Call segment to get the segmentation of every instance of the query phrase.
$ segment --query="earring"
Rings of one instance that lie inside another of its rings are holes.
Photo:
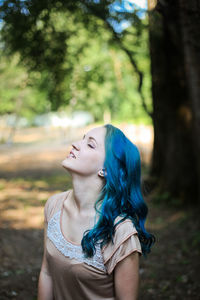
[[[104,174],[103,169],[99,171],[99,175],[102,177],[104,177]]]

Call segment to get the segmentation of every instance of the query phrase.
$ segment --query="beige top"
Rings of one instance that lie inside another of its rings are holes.
[[[141,246],[138,238],[136,229],[133,225],[132,221],[127,219],[121,223],[116,228],[114,238],[114,245],[111,241],[100,250],[100,246],[96,246],[96,254],[91,258],[85,258],[81,246],[71,242],[63,235],[60,222],[65,199],[57,201],[53,199],[45,205],[45,220],[47,223],[46,248],[46,253],[49,270],[53,280],[54,300],[61,300],[115,300],[114,279],[114,269],[117,263],[135,251],[141,253]],[[115,223],[121,218],[122,217],[117,217]]]

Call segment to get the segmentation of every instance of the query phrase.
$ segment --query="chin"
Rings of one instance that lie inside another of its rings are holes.
[[[70,164],[70,160],[67,158],[65,159],[61,162],[62,167],[71,174],[71,173],[73,169],[72,165]]]
[[[68,166],[67,159],[64,159],[61,163],[61,164],[64,168],[68,169]]]

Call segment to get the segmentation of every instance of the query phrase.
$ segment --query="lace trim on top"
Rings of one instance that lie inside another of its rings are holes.
[[[82,250],[82,246],[80,245],[75,245],[66,240],[61,231],[60,225],[60,221],[61,211],[57,211],[59,212],[55,213],[48,223],[47,232],[47,236],[53,243],[58,250],[65,256],[70,258],[71,259],[75,259],[80,262],[87,263],[85,264],[91,265],[106,272],[107,270],[103,262],[103,259],[101,251],[100,245],[96,245],[96,252],[93,257],[89,258],[84,257],[84,254]]]

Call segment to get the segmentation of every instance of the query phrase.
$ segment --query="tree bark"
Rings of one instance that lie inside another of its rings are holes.
[[[191,106],[193,117],[193,139],[194,153],[196,157],[196,165],[198,177],[199,178],[198,183],[198,193],[200,198],[200,0],[189,0],[191,1],[183,0],[179,0],[180,6],[180,18],[181,30],[183,42],[183,47],[185,63],[185,69],[189,96],[191,100]]]
[[[184,40],[182,36],[182,31],[180,15],[180,0],[158,2],[155,9],[151,9],[154,1],[149,1],[149,10],[150,8],[149,21],[150,26],[149,33],[151,63],[152,85],[153,109],[154,137],[154,146],[152,158],[151,174],[156,180],[156,185],[159,191],[163,193],[168,193],[169,199],[178,199],[183,203],[195,202],[198,198],[198,185],[199,179],[198,175],[197,158],[195,154],[195,140],[193,136],[194,112],[192,109],[192,97],[188,85],[188,75],[185,64]]]

